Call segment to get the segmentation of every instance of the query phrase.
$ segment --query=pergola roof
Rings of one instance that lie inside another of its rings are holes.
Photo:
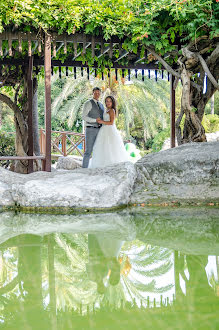
[[[66,33],[59,35],[56,33],[50,32],[52,48],[52,66],[92,67],[95,68],[101,67],[96,59],[100,59],[102,57],[108,58],[112,63],[111,68],[120,69],[150,69],[155,70],[163,68],[157,64],[158,62],[145,48],[143,57],[141,55],[141,49],[138,49],[137,53],[126,51],[124,43],[126,39],[120,39],[114,35],[110,40],[104,40],[102,36],[95,36],[82,33],[77,33],[70,35]],[[23,64],[28,58],[28,56],[34,55],[34,65],[44,65],[44,49],[45,37],[44,33],[16,32],[6,31],[0,34],[0,64]],[[85,52],[90,52],[94,60],[91,64],[83,61],[79,58],[87,53]]]

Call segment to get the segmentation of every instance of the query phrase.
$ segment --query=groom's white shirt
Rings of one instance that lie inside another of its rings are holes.
[[[83,107],[82,118],[85,122],[85,125],[88,126],[92,126],[92,123],[96,123],[96,119],[89,117],[88,114],[90,111],[92,107],[92,104],[90,100],[89,100],[87,101],[86,101]],[[97,105],[97,100],[93,98],[93,102],[94,100]]]

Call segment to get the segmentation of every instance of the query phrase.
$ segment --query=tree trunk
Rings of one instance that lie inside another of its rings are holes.
[[[182,86],[183,84],[181,103],[181,111],[179,116],[176,122],[177,141],[179,145],[186,143],[193,142],[207,142],[204,128],[201,123],[204,114],[205,102],[199,102],[198,108],[194,108],[193,98],[197,97],[198,92],[195,88],[191,88],[190,79],[190,75],[184,66],[181,74]],[[180,123],[182,119],[183,115],[185,115],[185,120],[183,132],[183,136],[181,133]]]
[[[25,74],[24,81],[24,93],[23,97],[26,101],[24,102],[22,111],[18,115],[15,111],[14,119],[15,123],[16,134],[15,143],[16,156],[28,156],[28,113],[27,90],[27,77]],[[39,135],[38,132],[38,120],[37,97],[37,89],[38,85],[37,82],[37,78],[34,78],[33,93],[33,127],[34,149],[34,155],[40,155]],[[28,172],[28,161],[18,161],[14,162],[9,169],[15,172],[27,174]],[[38,171],[42,169],[41,161],[36,160],[34,163],[34,171]]]
[[[2,103],[0,100],[0,128],[1,130],[2,122]]]

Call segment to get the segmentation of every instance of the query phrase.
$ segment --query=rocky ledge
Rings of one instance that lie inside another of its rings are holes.
[[[4,207],[45,208],[82,208],[91,209],[112,208],[124,206],[128,204],[143,203],[148,204],[179,203],[183,204],[198,203],[219,203],[219,142],[213,142],[209,143],[194,143],[181,146],[154,154],[150,154],[144,157],[135,164],[129,163],[122,163],[99,169],[85,169],[77,168],[74,170],[55,170],[50,173],[46,172],[37,172],[27,175],[17,174],[4,169],[0,167],[0,206]]]

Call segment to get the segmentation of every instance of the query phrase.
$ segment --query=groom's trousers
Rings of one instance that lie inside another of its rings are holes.
[[[88,126],[86,127],[85,136],[85,151],[83,159],[82,167],[85,168],[87,168],[89,164],[90,157],[93,150],[93,147],[100,128],[92,127],[93,126]]]

